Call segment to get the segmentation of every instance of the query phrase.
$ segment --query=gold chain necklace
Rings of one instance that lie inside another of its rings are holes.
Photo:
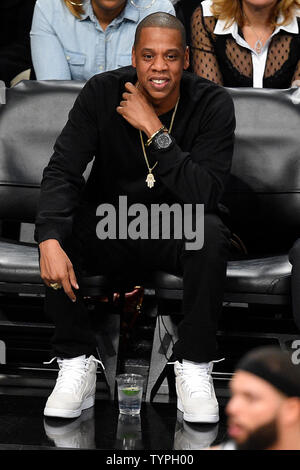
[[[148,173],[147,177],[145,181],[146,181],[148,187],[151,188],[154,186],[155,181],[156,181],[152,172],[158,163],[158,161],[151,167],[150,167],[146,152],[144,143],[141,130],[139,130],[140,138],[144,156],[146,164],[148,169]],[[178,97],[172,116],[168,133],[171,133],[176,113],[180,97]]]

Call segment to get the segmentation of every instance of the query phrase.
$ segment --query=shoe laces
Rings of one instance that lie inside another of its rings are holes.
[[[189,392],[190,396],[194,395],[205,396],[211,397],[213,392],[213,386],[212,379],[211,375],[214,362],[219,362],[223,360],[222,358],[220,361],[217,360],[206,363],[197,364],[183,364],[179,362],[175,362],[178,374],[182,377],[185,385],[186,390]]]
[[[85,377],[90,365],[91,361],[95,362],[99,364],[104,368],[103,363],[97,359],[92,356],[85,358],[83,356],[69,359],[61,359],[56,357],[52,358],[49,362],[44,362],[44,364],[49,364],[56,360],[59,366],[59,371],[56,383],[56,390],[58,391],[62,390],[64,392],[76,392],[85,381]]]
[[[198,394],[202,396],[211,396],[211,371],[212,367],[209,362],[207,365],[187,366],[180,363],[179,367],[180,374],[184,380],[185,386],[189,392],[191,396],[194,394]]]

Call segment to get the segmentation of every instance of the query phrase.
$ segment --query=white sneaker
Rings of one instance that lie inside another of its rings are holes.
[[[68,418],[74,418],[80,416],[82,410],[92,407],[95,401],[96,377],[97,363],[101,363],[92,355],[88,358],[84,355],[69,359],[57,359],[60,371],[54,388],[46,403],[44,411],[45,416]]]
[[[213,366],[212,362],[199,364],[187,362],[181,363],[176,360],[174,368],[176,379],[177,403],[177,407],[183,414],[183,419],[189,422],[214,423],[219,422],[219,408],[215,393],[211,374]]]

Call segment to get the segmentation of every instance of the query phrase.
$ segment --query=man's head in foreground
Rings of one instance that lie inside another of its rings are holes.
[[[226,409],[228,417],[228,434],[235,441],[238,449],[252,450],[275,449],[300,449],[300,367],[293,364],[289,354],[275,347],[264,347],[252,351],[243,358],[237,366],[235,374],[230,386],[232,395]]]
[[[132,53],[132,64],[136,68],[139,84],[139,88],[154,105],[158,105],[162,102],[170,104],[167,107],[173,106],[178,98],[183,70],[188,68],[189,64],[189,53],[186,43],[185,31],[181,22],[175,17],[167,13],[159,12],[150,15],[143,19],[137,28]]]

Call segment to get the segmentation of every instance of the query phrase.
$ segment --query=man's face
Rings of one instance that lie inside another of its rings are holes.
[[[112,11],[120,9],[125,4],[127,0],[92,0],[92,4],[100,9],[108,11]]]
[[[243,371],[237,371],[230,385],[232,396],[227,406],[226,410],[228,417],[228,434],[237,444],[239,448],[256,449],[265,449],[275,444],[278,434],[280,419],[280,410],[284,400],[284,396],[279,393],[275,388],[262,379],[250,373]]]
[[[173,102],[174,97],[178,97],[183,69],[187,69],[189,65],[188,50],[183,48],[180,30],[156,27],[144,27],[141,32],[139,40],[132,53],[132,65],[136,67],[138,80],[143,93],[155,104]]]

